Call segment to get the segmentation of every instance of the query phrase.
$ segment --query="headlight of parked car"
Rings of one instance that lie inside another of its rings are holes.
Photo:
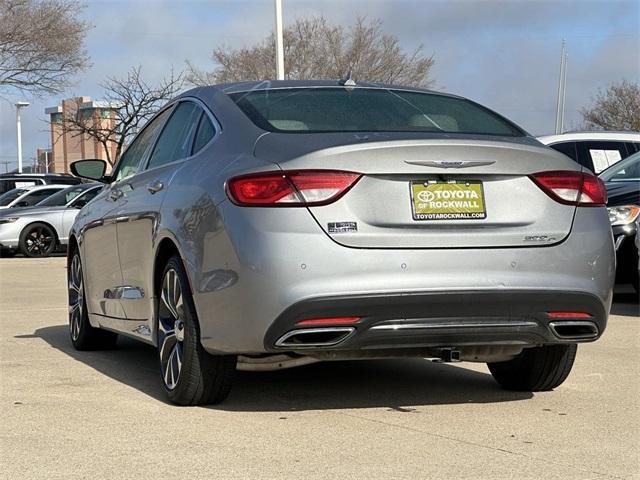
[[[640,206],[634,205],[623,205],[625,206],[608,207],[609,219],[612,226],[626,225],[631,223],[635,221],[638,217],[640,213]]]
[[[2,224],[13,223],[19,219],[19,217],[7,217],[5,218],[0,218],[0,224]]]

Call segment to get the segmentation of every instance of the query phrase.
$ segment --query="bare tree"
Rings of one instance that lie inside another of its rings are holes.
[[[83,5],[75,0],[0,0],[0,93],[17,90],[38,95],[60,93],[68,86],[70,77],[89,66],[89,58],[83,46],[85,35],[90,26],[78,17]]]
[[[293,25],[286,28],[283,33],[284,47],[285,77],[289,79],[340,79],[350,71],[356,80],[419,86],[429,86],[432,82],[430,75],[434,60],[424,55],[422,44],[411,52],[404,52],[395,36],[383,33],[381,19],[367,22],[365,18],[358,18],[355,24],[347,28],[328,24],[324,17],[299,18]],[[269,79],[275,77],[275,37],[273,33],[257,45],[235,50],[220,46],[213,50],[212,59],[218,66],[211,72],[200,70],[189,62],[187,80],[194,85],[203,85],[236,81]]]
[[[130,68],[126,77],[121,79],[110,77],[101,85],[105,92],[103,97],[105,102],[104,108],[113,111],[113,121],[106,121],[98,115],[86,115],[80,105],[74,105],[63,114],[61,134],[69,133],[73,136],[79,136],[84,135],[94,139],[102,145],[106,153],[108,163],[113,166],[124,149],[139,130],[165,103],[179,92],[183,85],[183,73],[176,74],[172,71],[169,76],[163,79],[155,85],[151,85],[142,79],[141,66]]]
[[[596,96],[592,105],[581,110],[585,128],[592,130],[615,130],[640,131],[640,84],[624,80],[618,83],[613,83],[604,90],[600,90]]]

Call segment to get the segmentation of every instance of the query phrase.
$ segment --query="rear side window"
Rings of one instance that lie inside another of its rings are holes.
[[[194,102],[182,102],[178,104],[159,137],[152,154],[147,168],[154,168],[189,156],[193,136],[197,127],[198,119],[202,111]]]
[[[215,133],[215,129],[212,123],[206,114],[203,113],[196,134],[192,151],[192,155],[199,151],[214,137]]]
[[[523,131],[505,119],[485,108],[466,99],[431,93],[379,88],[314,87],[310,88],[269,89],[228,94],[231,98],[252,122],[262,129],[273,132],[297,133],[352,132],[416,132],[459,133],[504,136],[525,136]]]
[[[623,142],[607,141],[586,141],[582,142],[578,142],[578,150],[579,162],[597,174],[614,164],[628,156],[627,150]]]
[[[558,143],[548,146],[553,149],[567,156],[573,160],[578,161],[575,142],[564,142]]]

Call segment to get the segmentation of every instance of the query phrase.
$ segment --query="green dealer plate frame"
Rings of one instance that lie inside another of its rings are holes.
[[[481,220],[487,217],[483,185],[481,181],[467,180],[457,180],[455,181],[410,181],[411,204],[413,219],[417,221],[434,220]]]

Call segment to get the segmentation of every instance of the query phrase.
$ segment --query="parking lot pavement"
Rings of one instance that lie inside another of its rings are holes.
[[[224,405],[206,408],[182,408],[169,405],[164,399],[153,348],[130,341],[121,341],[117,350],[100,352],[74,352],[68,341],[64,257],[38,260],[18,258],[0,259],[0,346],[1,364],[0,479],[247,478],[348,478],[555,479],[640,478],[640,317],[635,296],[630,292],[617,295],[608,329],[602,341],[581,346],[571,377],[554,392],[530,394],[506,392],[497,387],[483,364],[435,364],[421,359],[318,364],[274,373],[240,373],[228,401]]]

